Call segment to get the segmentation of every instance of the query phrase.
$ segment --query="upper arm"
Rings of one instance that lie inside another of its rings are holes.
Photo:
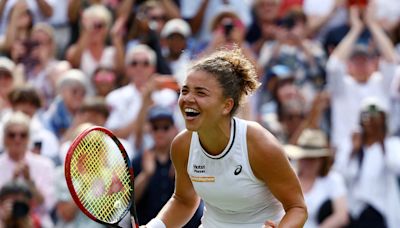
[[[198,197],[195,191],[190,178],[187,171],[187,163],[189,155],[190,141],[191,135],[188,131],[184,131],[177,136],[173,141],[171,147],[171,159],[174,165],[175,169],[175,187],[174,198],[175,198],[184,203],[187,204],[195,203],[197,207],[199,201]]]
[[[299,181],[285,154],[284,153],[282,148],[274,137],[268,132],[260,126],[250,126],[249,124],[247,137],[248,137],[249,158],[252,169],[256,177],[265,182],[271,192],[282,204],[286,212],[291,208],[305,208],[305,205],[303,195]]]

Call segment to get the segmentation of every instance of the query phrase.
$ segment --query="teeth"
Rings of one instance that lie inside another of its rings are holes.
[[[200,113],[196,110],[191,108],[185,108],[185,110],[184,108],[185,112],[196,113]]]

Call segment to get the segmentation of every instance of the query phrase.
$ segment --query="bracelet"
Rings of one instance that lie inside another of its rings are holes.
[[[146,228],[166,228],[166,226],[161,219],[157,218],[155,218],[151,220],[146,226]]]

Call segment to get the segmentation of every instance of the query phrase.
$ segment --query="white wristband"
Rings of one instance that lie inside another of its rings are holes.
[[[166,226],[161,219],[157,218],[155,218],[151,220],[146,226],[146,228],[166,228]]]

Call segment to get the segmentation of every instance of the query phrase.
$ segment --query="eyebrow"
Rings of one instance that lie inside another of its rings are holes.
[[[196,91],[200,91],[205,90],[203,91],[212,92],[210,90],[204,87],[194,87],[195,92]],[[190,88],[186,85],[182,86],[182,88],[188,89]]]

